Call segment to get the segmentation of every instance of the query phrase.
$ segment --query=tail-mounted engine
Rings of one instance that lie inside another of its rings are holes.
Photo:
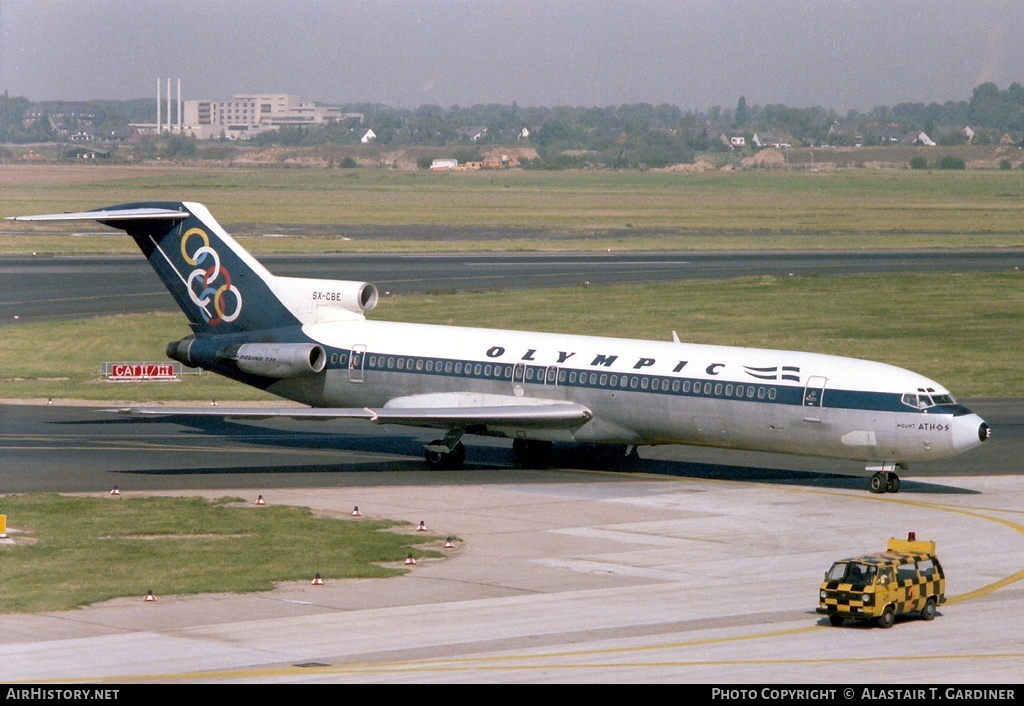
[[[219,361],[232,361],[243,372],[269,378],[286,378],[318,373],[325,368],[327,358],[326,353],[322,346],[315,344],[271,344],[251,343],[226,347],[218,350],[216,356]]]
[[[247,374],[276,379],[289,378],[319,373],[325,369],[328,355],[321,345],[306,343],[247,343],[224,346],[211,345],[211,342],[190,337],[168,344],[166,352],[167,356],[184,364],[205,369],[228,366],[234,367]]]
[[[274,277],[272,288],[278,297],[303,324],[328,323],[351,320],[362,317],[377,305],[379,297],[378,291],[373,284],[363,282],[304,278]]]

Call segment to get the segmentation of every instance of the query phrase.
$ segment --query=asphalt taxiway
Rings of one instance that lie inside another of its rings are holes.
[[[935,273],[979,271],[1008,272],[1024,268],[1024,249],[976,251],[785,252],[652,253],[466,254],[423,255],[403,254],[315,255],[275,255],[260,257],[261,262],[277,275],[373,282],[382,293],[407,294],[441,291],[559,287],[759,276],[813,276],[841,274],[914,272]],[[142,256],[0,256],[0,324],[155,311],[176,311],[176,305]]]
[[[278,419],[244,423],[209,417],[163,417],[143,419],[104,412],[97,405],[49,405],[36,401],[30,404],[0,403],[0,492],[104,492],[114,487],[143,491],[245,488],[429,485],[444,479],[474,482],[506,482],[510,473],[529,481],[557,482],[564,479],[561,470],[594,471],[609,468],[608,459],[570,445],[556,445],[549,468],[524,470],[513,462],[508,441],[468,438],[466,469],[452,475],[425,472],[422,444],[437,435],[429,431],[341,420],[318,422]],[[642,463],[629,471],[676,477],[763,482],[858,490],[868,487],[863,464],[849,461],[679,446],[641,447]],[[902,475],[904,490],[918,490],[934,476],[1019,475],[1024,454],[1024,403],[1014,397],[964,400],[991,425],[993,439],[967,454],[918,464]]]

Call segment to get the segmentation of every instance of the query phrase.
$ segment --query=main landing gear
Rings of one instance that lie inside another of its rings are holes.
[[[899,491],[900,487],[900,479],[894,469],[906,470],[898,465],[894,466],[884,465],[881,467],[868,467],[867,471],[874,471],[869,480],[869,488],[870,492],[878,494],[887,493],[895,493]]]
[[[462,431],[458,430],[451,430],[443,440],[435,440],[424,446],[424,458],[430,470],[457,470],[462,468],[466,457],[466,447],[461,443]]]

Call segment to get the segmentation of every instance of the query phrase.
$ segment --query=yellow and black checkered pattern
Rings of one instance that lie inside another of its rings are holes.
[[[945,577],[940,564],[934,553],[934,543],[905,540],[890,540],[888,551],[841,560],[838,564],[847,564],[847,575],[840,580],[825,580],[819,590],[819,606],[816,612],[835,618],[861,620],[877,619],[882,616],[888,606],[893,606],[894,616],[924,610],[928,599],[932,598],[936,607],[945,602]],[[865,573],[855,582],[850,575],[859,571]],[[870,580],[865,578],[870,573]]]

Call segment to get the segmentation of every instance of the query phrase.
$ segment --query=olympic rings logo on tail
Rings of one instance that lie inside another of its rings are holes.
[[[229,271],[221,265],[219,254],[211,247],[207,233],[200,228],[191,228],[181,238],[181,254],[187,264],[196,267],[187,278],[186,285],[191,299],[198,307],[205,321],[212,326],[223,322],[232,322],[240,315],[242,308],[242,299],[240,291],[232,284]],[[194,240],[194,236],[199,238],[200,245],[190,252],[190,241]],[[215,315],[212,315],[209,308],[212,303]],[[228,314],[228,308],[233,306],[232,310]]]

